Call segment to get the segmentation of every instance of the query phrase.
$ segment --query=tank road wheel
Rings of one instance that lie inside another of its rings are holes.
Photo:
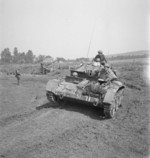
[[[47,91],[47,94],[46,95],[48,100],[52,103],[56,104],[57,103],[57,99],[53,92]]]
[[[115,115],[117,111],[121,104],[121,101],[123,93],[123,89],[119,91],[118,91],[115,96],[114,99],[111,104],[105,104],[104,107],[104,113],[107,119],[108,118],[113,118]]]

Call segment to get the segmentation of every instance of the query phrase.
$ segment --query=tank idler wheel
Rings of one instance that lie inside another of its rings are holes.
[[[118,102],[119,105],[117,106],[121,107],[121,101],[124,95],[124,89],[121,89],[118,93],[118,98],[119,104]]]
[[[115,115],[118,109],[121,105],[121,101],[123,94],[124,90],[123,92],[123,89],[119,91],[118,90],[117,94],[116,94],[114,99],[111,104],[105,104],[104,107],[104,113],[107,119],[108,118],[113,118]]]
[[[55,95],[53,95],[55,94],[51,92],[47,92],[47,99],[52,103],[56,104],[57,103],[57,99]]]
[[[116,97],[113,102],[111,103],[113,104],[105,104],[104,107],[104,113],[106,118],[114,118],[115,115],[117,110],[118,110],[119,104],[118,100]]]

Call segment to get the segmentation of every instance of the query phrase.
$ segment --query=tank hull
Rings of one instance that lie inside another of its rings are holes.
[[[85,87],[92,81],[86,80],[82,80],[77,83],[67,82],[65,80],[61,81],[57,80],[50,80],[47,85],[46,88],[46,94],[49,101],[54,103],[58,103],[60,104],[65,101],[66,102],[67,101],[80,104],[96,106],[104,109],[105,116],[108,118],[110,118],[114,117],[115,114],[121,104],[121,101],[123,97],[123,92],[125,87],[123,85],[120,81],[115,81],[111,82],[105,87],[106,93],[104,94],[100,94],[92,93],[84,95],[83,93],[85,89]]]

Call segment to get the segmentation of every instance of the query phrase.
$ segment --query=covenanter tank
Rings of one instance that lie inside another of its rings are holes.
[[[82,103],[86,105],[91,105],[103,108],[104,109],[104,113],[107,118],[111,118],[115,116],[116,112],[120,106],[123,95],[124,88],[125,88],[123,84],[118,79],[115,72],[114,72],[112,68],[107,64],[104,66],[97,66],[92,63],[88,63],[90,64],[83,64],[78,67],[78,68],[70,70],[70,75],[66,76],[65,79],[59,80],[60,79],[56,79],[50,80],[47,84],[46,89],[46,93],[47,97],[50,102],[56,103],[56,102],[60,104],[65,101],[69,101],[77,103]]]

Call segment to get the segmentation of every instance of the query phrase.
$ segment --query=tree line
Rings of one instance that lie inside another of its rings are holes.
[[[32,51],[33,50],[29,50],[25,53],[26,52],[19,52],[17,48],[15,47],[13,51],[13,52],[12,54],[9,48],[5,48],[1,53],[0,55],[1,57],[0,61],[2,64],[9,63],[33,63],[35,58],[35,56]]]
[[[114,56],[110,57],[106,57],[110,60],[120,60],[129,59],[142,58],[148,58],[149,56],[149,54],[144,54],[140,55],[125,55],[127,56],[120,55],[116,56],[112,57]]]
[[[15,47],[12,53],[9,48],[6,48],[1,52],[0,57],[1,57],[0,59],[0,63],[2,64],[17,63],[15,64],[31,63],[38,63],[42,62],[45,58],[50,57],[52,56],[47,56],[43,55],[35,56],[32,51],[33,50],[29,50],[25,53],[26,52],[19,52],[17,47]]]
[[[29,50],[25,53],[26,52],[19,52],[17,47],[16,46],[13,50],[13,52],[11,52],[9,48],[5,48],[2,52],[1,50],[0,58],[1,56],[0,60],[0,64],[7,64],[14,63],[18,64],[29,63],[42,63],[45,59],[49,57],[49,58],[53,58],[50,56],[41,55],[35,56],[32,51],[33,50]],[[62,57],[58,57],[57,56],[56,61],[60,62],[61,60],[62,62],[69,61],[76,61],[80,62],[85,61],[89,61],[89,59],[87,58],[79,58],[71,60],[67,60]]]

